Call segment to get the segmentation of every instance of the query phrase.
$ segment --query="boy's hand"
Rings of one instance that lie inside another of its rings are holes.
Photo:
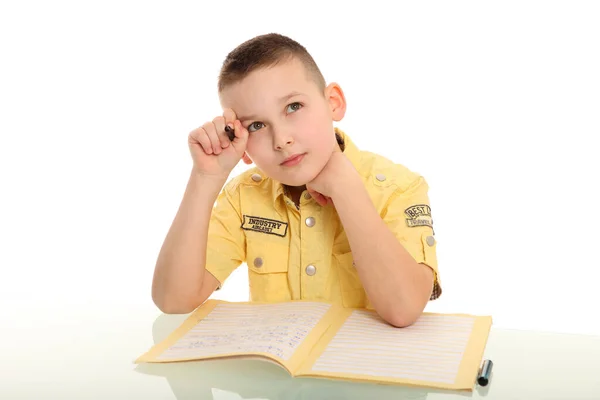
[[[217,117],[191,132],[188,137],[188,143],[193,161],[193,170],[203,175],[218,177],[226,179],[230,172],[237,164],[245,152],[248,138],[248,131],[241,125],[232,109],[225,109],[223,115]],[[231,142],[225,130],[226,124],[232,126],[236,137]]]
[[[323,169],[312,181],[306,184],[307,190],[317,203],[323,206],[333,203],[332,199],[335,199],[337,195],[347,195],[349,186],[351,188],[353,184],[362,184],[360,176],[348,158],[342,152],[337,146]]]

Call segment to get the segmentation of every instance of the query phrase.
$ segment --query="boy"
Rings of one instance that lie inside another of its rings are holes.
[[[428,300],[437,298],[441,294],[427,185],[423,178],[403,167],[375,154],[358,150],[346,134],[333,126],[333,121],[340,121],[345,113],[346,101],[340,86],[334,82],[327,86],[316,64],[304,47],[291,39],[278,34],[265,34],[242,43],[226,57],[219,76],[218,93],[224,113],[190,133],[188,142],[193,160],[193,167],[182,202],[158,256],[152,287],[153,302],[165,313],[189,313],[204,302],[242,262],[248,262],[251,301],[272,302],[294,300],[317,300],[373,309],[392,326],[401,327],[411,325],[421,314]],[[257,166],[225,182],[240,159]],[[233,130],[235,137],[230,142],[226,126]]]

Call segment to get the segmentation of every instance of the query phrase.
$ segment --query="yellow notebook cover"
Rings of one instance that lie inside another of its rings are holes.
[[[287,370],[290,375],[443,389],[472,391],[492,323],[491,317],[462,314],[424,313],[413,325],[403,328],[393,327],[379,317],[374,310],[345,308],[334,304],[309,301],[292,301],[280,303],[230,302],[219,300],[209,300],[191,314],[181,325],[164,340],[136,359],[134,363],[160,363],[234,357],[259,358],[276,363]]]

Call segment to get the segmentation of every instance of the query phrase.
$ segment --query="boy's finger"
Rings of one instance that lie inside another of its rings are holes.
[[[203,127],[207,134],[212,146],[213,153],[216,154],[220,154],[220,153],[222,149],[220,145],[220,143],[217,132],[217,129],[214,123],[215,122],[209,122],[205,124],[204,123]]]
[[[191,132],[189,136],[191,141],[199,144],[206,154],[213,154],[212,146],[204,128],[201,127]]]
[[[237,117],[234,111],[230,108],[226,108],[225,110],[224,108],[223,116],[225,125],[232,124],[233,126],[233,124],[237,118]]]
[[[224,149],[230,145],[230,140],[226,131],[226,122],[224,117],[218,116],[213,119],[213,123],[215,127],[219,142],[220,147]]]
[[[320,206],[326,206],[328,202],[326,197],[318,193],[315,199]]]
[[[328,204],[328,201],[326,197],[319,193],[313,190],[309,189],[307,189],[309,193],[315,200],[319,205],[324,206]]]
[[[241,124],[239,120],[235,120],[234,127],[235,138],[232,142],[235,148],[245,151],[249,133]]]

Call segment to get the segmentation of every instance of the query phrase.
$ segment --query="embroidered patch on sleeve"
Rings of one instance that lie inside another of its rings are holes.
[[[259,217],[244,215],[243,216],[244,219],[241,227],[242,229],[255,231],[285,237],[287,231],[288,223],[280,221]]]
[[[428,205],[421,204],[419,205],[415,205],[410,207],[405,210],[405,213],[408,218],[406,219],[408,227],[428,226],[433,228],[432,224],[431,209]]]

